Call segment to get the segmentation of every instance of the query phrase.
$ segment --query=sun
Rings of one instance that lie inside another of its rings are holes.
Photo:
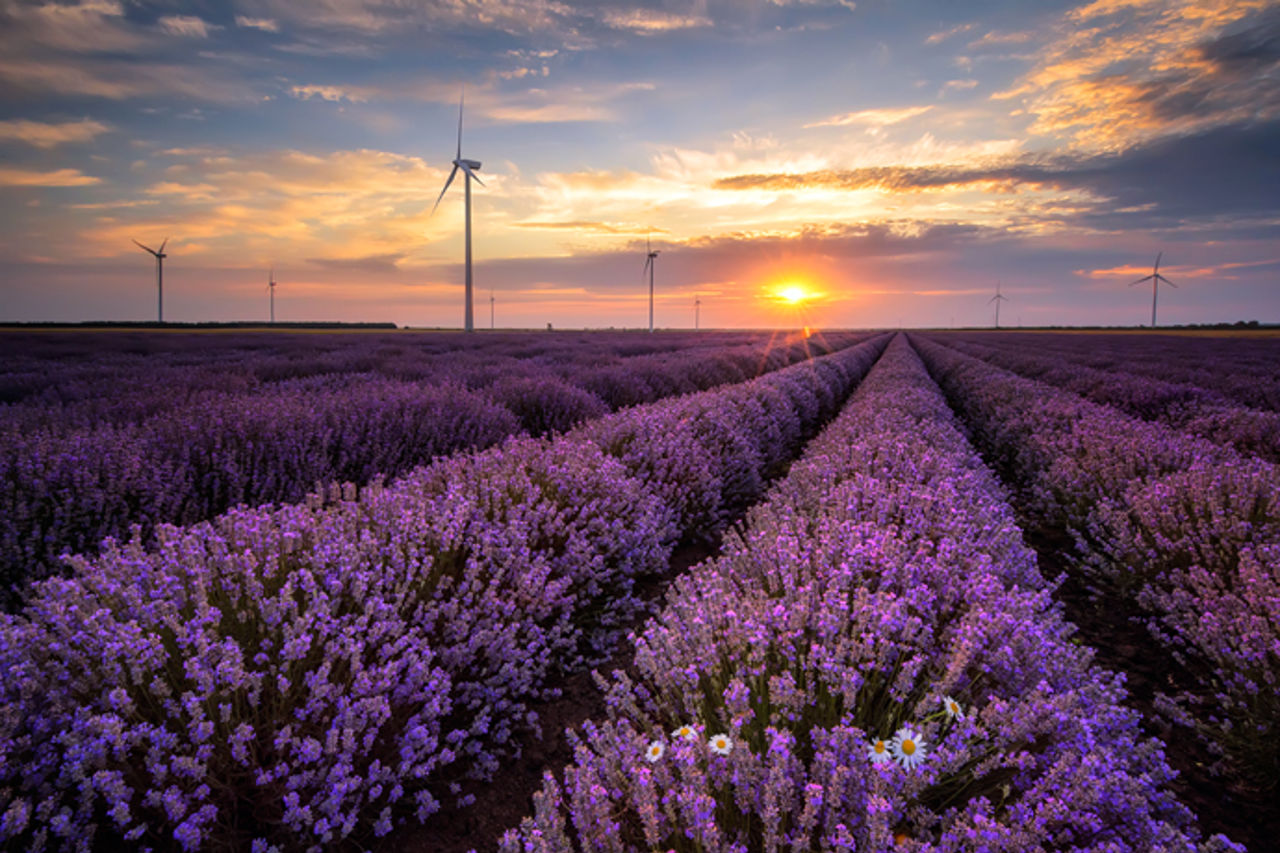
[[[819,295],[803,284],[794,281],[790,281],[774,287],[773,295],[781,302],[788,305],[797,306],[812,300]]]

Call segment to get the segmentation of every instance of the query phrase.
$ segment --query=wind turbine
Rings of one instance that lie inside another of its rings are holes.
[[[700,328],[700,304],[701,306],[700,294],[695,294],[695,331]]]
[[[460,96],[457,155],[453,161],[453,168],[432,211],[433,215],[460,168],[464,172],[465,202],[465,331],[469,333],[474,331],[473,314],[473,291],[471,229],[471,179],[483,186],[483,182],[475,174],[481,167],[481,162],[463,158],[461,152],[463,109],[463,97]]]
[[[1154,264],[1153,273],[1130,283],[1129,286],[1137,285],[1149,280],[1152,281],[1153,289],[1152,316],[1151,325],[1153,329],[1156,325],[1156,314],[1158,285],[1162,282],[1176,288],[1178,286],[1166,277],[1159,273],[1159,266],[1162,255],[1162,251],[1158,254]]]
[[[490,303],[491,309],[491,332],[495,328],[494,324],[495,298],[493,290],[491,289]]]
[[[158,250],[151,249],[134,239],[133,242],[156,258],[157,266],[158,308],[158,321],[163,323],[163,259],[168,256],[164,253],[164,248],[167,243],[168,237],[166,237]]]
[[[274,293],[277,283],[274,279],[273,268],[271,268],[269,272],[268,290],[270,295],[270,323],[274,325]]]
[[[659,251],[652,250],[649,238],[646,238],[647,253],[647,257],[642,274],[647,271],[649,275],[649,332],[653,334],[654,328],[654,277],[655,259],[659,255]]]
[[[988,304],[992,302],[996,303],[995,318],[995,328],[999,330],[999,314],[1000,302],[1004,301],[1008,301],[1008,298],[1003,296],[1000,292],[1000,284],[998,281],[996,295],[991,298]]]

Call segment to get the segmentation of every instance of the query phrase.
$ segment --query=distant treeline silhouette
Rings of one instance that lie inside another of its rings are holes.
[[[290,329],[397,329],[397,325],[392,322],[330,322],[316,321],[267,323],[260,321],[195,322],[120,321],[86,321],[73,323],[63,322],[11,322],[0,324],[0,328],[16,327],[25,329],[40,328],[118,328],[141,329],[159,328],[170,329],[232,329],[255,328]]]

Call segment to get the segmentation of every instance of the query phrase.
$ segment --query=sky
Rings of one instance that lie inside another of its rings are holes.
[[[674,0],[662,3],[489,0],[254,0],[179,3],[162,0],[0,0],[0,321],[154,320],[157,315],[155,260],[132,242],[165,247],[164,320],[267,320],[273,269],[277,320],[387,321],[421,327],[460,327],[463,321],[463,180],[439,198],[456,155],[460,97],[464,97],[462,156],[482,162],[472,200],[476,327],[644,327],[648,320],[647,245],[655,258],[655,325],[670,328],[713,327],[886,327],[991,326],[997,304],[1003,326],[1149,324],[1151,283],[1128,286],[1160,260],[1159,324],[1280,320],[1280,1],[1191,0]]]

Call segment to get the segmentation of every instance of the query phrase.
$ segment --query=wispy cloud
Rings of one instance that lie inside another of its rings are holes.
[[[55,187],[74,187],[91,185],[101,183],[99,178],[84,174],[76,169],[67,168],[44,172],[15,168],[0,168],[0,186]]]
[[[1045,136],[1064,136],[1083,148],[1114,150],[1163,134],[1186,133],[1226,124],[1270,119],[1280,114],[1280,93],[1273,76],[1280,51],[1280,10],[1266,0],[1100,0],[1067,12],[1042,50],[1043,60],[1015,86],[993,96],[996,100],[1020,100],[1032,118],[1031,132]]]
[[[805,128],[858,125],[874,128],[880,128],[906,121],[912,118],[922,115],[933,108],[928,105],[911,107],[872,109],[851,112],[833,116],[822,120],[804,125]]]
[[[192,38],[207,38],[212,30],[220,28],[208,23],[199,17],[186,15],[178,16],[162,16],[157,21],[157,26],[166,33],[178,36]]]
[[[261,30],[267,32],[275,33],[279,32],[279,27],[275,20],[268,18],[257,18],[240,15],[236,15],[234,20],[237,27],[244,28]]]
[[[341,86],[321,85],[294,85],[289,90],[289,94],[293,97],[303,100],[308,100],[314,98],[326,101],[337,102],[346,101],[356,103],[368,100],[362,92]]]
[[[91,141],[97,136],[110,131],[111,127],[101,122],[88,119],[72,122],[50,123],[19,119],[15,120],[0,121],[0,141],[17,141],[41,148],[49,148],[70,143],[79,143]]]

